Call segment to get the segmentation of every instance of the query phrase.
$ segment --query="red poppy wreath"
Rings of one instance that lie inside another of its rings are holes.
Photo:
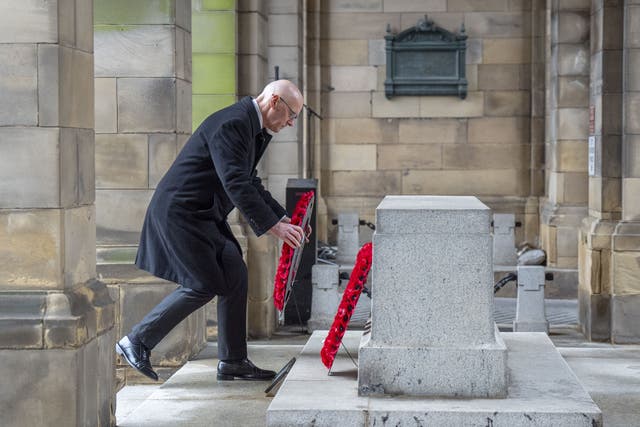
[[[274,280],[274,286],[273,297],[274,305],[279,311],[283,310],[286,303],[287,293],[287,282],[293,283],[297,267],[294,261],[294,252],[296,251],[287,244],[283,244],[278,266]],[[291,224],[305,227],[304,220],[309,218],[308,211],[313,204],[314,195],[314,191],[308,191],[301,196],[296,205],[291,218]],[[297,249],[301,251],[302,247]]]
[[[343,294],[342,299],[334,319],[334,321],[326,339],[320,354],[323,363],[329,370],[331,368],[345,332],[365,284],[372,264],[372,243],[365,243],[357,254],[355,265],[353,269],[347,286]]]

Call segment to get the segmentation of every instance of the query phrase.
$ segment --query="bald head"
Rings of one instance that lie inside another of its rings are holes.
[[[303,97],[300,91],[295,84],[288,80],[281,79],[270,83],[266,85],[261,93],[256,98],[262,114],[264,128],[265,127],[276,133],[286,126],[293,126],[294,123],[303,106]]]
[[[268,99],[274,94],[285,98],[286,102],[293,108],[293,103],[302,108],[303,98],[301,93],[295,84],[288,80],[281,79],[270,83],[265,86],[258,98],[263,97]]]

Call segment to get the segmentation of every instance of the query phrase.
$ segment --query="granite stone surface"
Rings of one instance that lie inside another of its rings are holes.
[[[499,214],[497,213],[493,215],[493,262],[497,265],[515,265],[517,261],[515,242],[515,235],[514,231],[515,227],[515,214]]]
[[[516,316],[513,325],[514,332],[548,332],[549,328],[549,324],[546,317],[544,297],[545,275],[545,266],[518,266],[518,286]]]
[[[493,294],[492,241],[490,233],[490,209],[474,197],[416,196],[386,196],[376,210],[377,224],[373,239],[372,288],[372,324],[371,335],[360,348],[358,376],[358,387],[360,395],[390,395],[470,397],[502,397],[507,393],[506,349],[500,341],[493,317]]]
[[[507,396],[499,399],[487,398],[469,399],[463,398],[364,396],[357,396],[357,369],[344,350],[339,351],[330,376],[317,356],[328,331],[315,331],[298,357],[296,363],[267,410],[267,426],[358,426],[405,425],[458,427],[464,425],[492,426],[497,427],[542,426],[602,427],[602,413],[544,333],[500,333],[509,353],[507,364],[510,380]],[[362,337],[362,332],[348,331],[343,341],[347,349],[353,355]],[[431,371],[439,369],[436,365]]]
[[[496,343],[479,346],[458,347],[448,346],[393,346],[374,344],[366,335],[359,351],[359,364],[368,369],[360,369],[358,375],[359,391],[360,395],[393,395],[468,397],[505,397],[508,377],[506,370],[507,349],[495,327]]]

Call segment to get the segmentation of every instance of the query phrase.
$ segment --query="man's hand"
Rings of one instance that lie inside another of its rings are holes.
[[[284,219],[274,225],[268,232],[282,240],[291,247],[295,249],[301,246],[301,243],[305,237],[303,230],[301,227],[291,224]]]

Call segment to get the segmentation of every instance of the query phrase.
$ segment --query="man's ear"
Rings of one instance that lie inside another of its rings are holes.
[[[276,107],[276,105],[279,99],[278,95],[274,94],[272,94],[270,100],[269,104],[274,110]]]

